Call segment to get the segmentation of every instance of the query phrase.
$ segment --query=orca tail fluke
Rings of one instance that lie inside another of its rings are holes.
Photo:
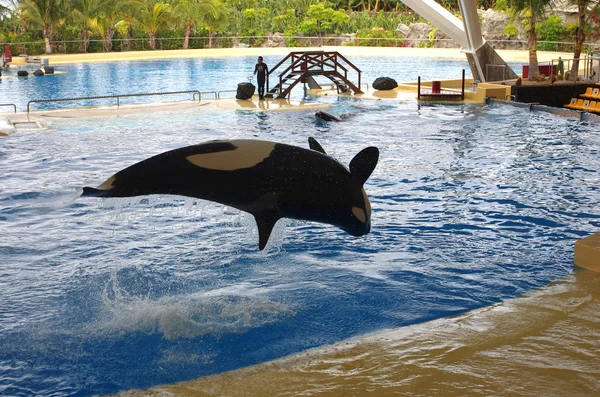
[[[80,196],[83,197],[107,197],[106,192],[108,191],[89,187],[83,187],[82,189],[78,189],[78,191],[81,190],[81,192]]]

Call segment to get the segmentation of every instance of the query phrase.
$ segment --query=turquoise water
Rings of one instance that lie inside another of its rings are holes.
[[[5,78],[0,81],[0,103],[15,103],[19,111],[27,111],[27,101],[33,100],[164,92],[193,90],[206,91],[216,91],[235,90],[238,83],[247,81],[252,74],[256,61],[255,57],[232,57],[228,58],[188,58],[126,61],[115,63],[85,63],[55,66],[61,74],[24,78]],[[377,77],[388,76],[400,81],[416,81],[420,75],[424,80],[437,79],[459,79],[463,68],[470,77],[470,69],[466,60],[444,59],[425,60],[414,57],[381,57],[352,57],[351,61],[362,70],[362,83],[371,85]],[[32,104],[31,110],[41,109],[109,105],[116,105],[115,100],[101,100]],[[191,94],[165,97],[124,98],[122,103],[191,99]],[[273,68],[282,58],[278,56],[265,56],[265,62]],[[298,99],[304,95],[300,86],[292,92],[292,97]],[[16,76],[16,68],[3,73],[7,76]],[[0,108],[0,112],[10,112],[12,107]],[[233,97],[236,93],[223,93],[224,97]],[[32,73],[38,66],[28,66]],[[349,74],[350,78],[356,82],[354,74]]]
[[[186,380],[262,362],[384,328],[400,327],[463,312],[511,298],[560,278],[573,270],[573,242],[599,229],[599,139],[596,126],[505,106],[417,106],[416,101],[361,101],[323,96],[314,100],[330,103],[330,112],[351,114],[347,122],[329,123],[316,120],[313,111],[269,113],[204,108],[114,117],[52,120],[46,131],[22,131],[0,140],[0,234],[0,395],[87,396]],[[290,221],[279,224],[265,253],[258,251],[255,225],[249,215],[212,203],[172,196],[101,200],[76,198],[76,187],[98,184],[121,168],[163,151],[212,139],[260,138],[307,147],[307,138],[314,135],[329,153],[346,165],[360,149],[374,144],[381,150],[380,162],[365,186],[373,207],[372,233],[358,239],[328,225]]]

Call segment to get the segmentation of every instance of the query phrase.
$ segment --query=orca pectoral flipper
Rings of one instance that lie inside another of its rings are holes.
[[[275,225],[280,218],[278,214],[269,211],[266,211],[253,214],[255,218],[258,227],[259,239],[259,249],[262,250],[264,249],[269,239],[273,229]]]

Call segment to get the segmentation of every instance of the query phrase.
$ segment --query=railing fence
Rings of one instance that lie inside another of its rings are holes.
[[[260,47],[268,41],[267,47],[285,47],[289,48],[300,47],[341,46],[398,47],[437,48],[456,48],[460,47],[451,39],[414,39],[392,38],[361,38],[348,35],[338,36],[225,36],[213,37],[211,44],[208,37],[189,37],[189,49],[220,48],[237,48]],[[118,52],[152,50],[149,38],[131,38],[129,39],[112,39],[112,52]],[[28,42],[0,43],[0,47],[6,44],[10,45],[14,56],[26,54],[31,55],[44,55],[45,41]],[[81,40],[62,40],[50,42],[54,54],[79,53]],[[537,47],[539,51],[573,52],[574,48],[574,42],[559,42],[539,41]],[[527,40],[486,40],[496,49],[526,50],[528,46]],[[177,38],[156,38],[156,50],[166,50],[183,49],[184,37]],[[93,39],[88,41],[88,52],[93,53],[105,52],[103,40]],[[600,49],[600,43],[584,43],[585,52]]]

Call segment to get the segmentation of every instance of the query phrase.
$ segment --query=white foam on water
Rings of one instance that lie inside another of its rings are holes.
[[[294,311],[282,304],[262,298],[231,294],[211,295],[207,293],[188,295],[167,296],[156,299],[145,297],[127,297],[122,294],[115,277],[107,286],[102,301],[102,313],[100,322],[89,326],[100,335],[110,335],[139,332],[149,334],[161,334],[165,339],[172,340],[183,338],[194,338],[206,335],[242,334],[249,330],[282,321],[295,315]]]

